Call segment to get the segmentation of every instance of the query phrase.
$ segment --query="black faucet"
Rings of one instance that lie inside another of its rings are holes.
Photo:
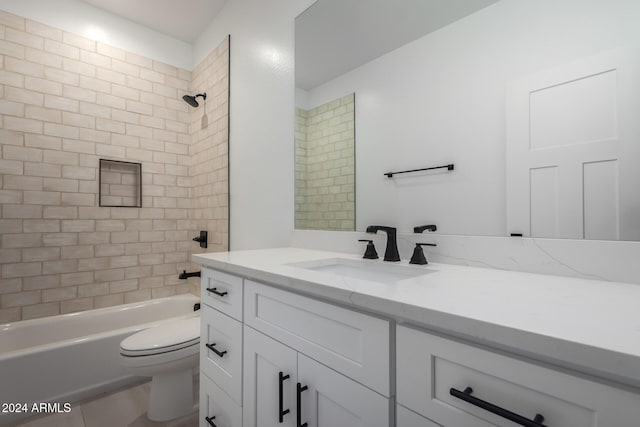
[[[400,261],[400,257],[398,252],[396,234],[396,228],[392,227],[382,226],[368,226],[366,230],[367,233],[377,233],[377,231],[382,231],[386,232],[387,236],[387,241],[385,253],[384,257],[384,261],[389,261],[396,262]]]
[[[201,277],[201,272],[199,271],[195,272],[191,272],[187,273],[186,270],[183,270],[183,272],[179,274],[179,279],[183,280],[187,279],[191,277]]]
[[[422,226],[418,226],[414,227],[414,233],[422,233],[425,231],[435,232],[437,229],[436,225],[424,225]]]

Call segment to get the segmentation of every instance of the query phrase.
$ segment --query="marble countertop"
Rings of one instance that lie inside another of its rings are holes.
[[[388,284],[346,277],[307,269],[290,264],[338,258],[386,266],[392,264],[380,260],[364,260],[351,254],[294,248],[279,248],[192,255],[192,260],[205,266],[386,316],[405,322],[458,336],[493,347],[635,387],[640,387],[640,285],[526,273],[444,264],[430,264],[416,268],[424,268],[426,274]],[[408,260],[393,264],[408,265]]]

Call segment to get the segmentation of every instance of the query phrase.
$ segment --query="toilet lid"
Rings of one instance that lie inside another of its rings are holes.
[[[122,355],[129,356],[141,356],[164,353],[181,349],[191,346],[198,346],[200,338],[200,318],[197,316],[149,328],[134,334],[122,341],[120,345],[120,351]]]

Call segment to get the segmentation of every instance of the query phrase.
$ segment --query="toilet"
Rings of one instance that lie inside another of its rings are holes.
[[[152,376],[152,382],[148,410],[148,418],[154,421],[167,421],[187,415],[194,410],[193,379],[193,371],[199,364],[200,316],[196,316],[149,328],[134,334],[123,340],[120,345],[120,356],[121,364],[129,374],[140,376]]]

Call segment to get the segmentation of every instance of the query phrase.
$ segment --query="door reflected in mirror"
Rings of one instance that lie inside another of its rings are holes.
[[[355,231],[355,95],[353,93],[309,109],[297,107],[296,112],[295,172],[295,229],[301,229]]]

